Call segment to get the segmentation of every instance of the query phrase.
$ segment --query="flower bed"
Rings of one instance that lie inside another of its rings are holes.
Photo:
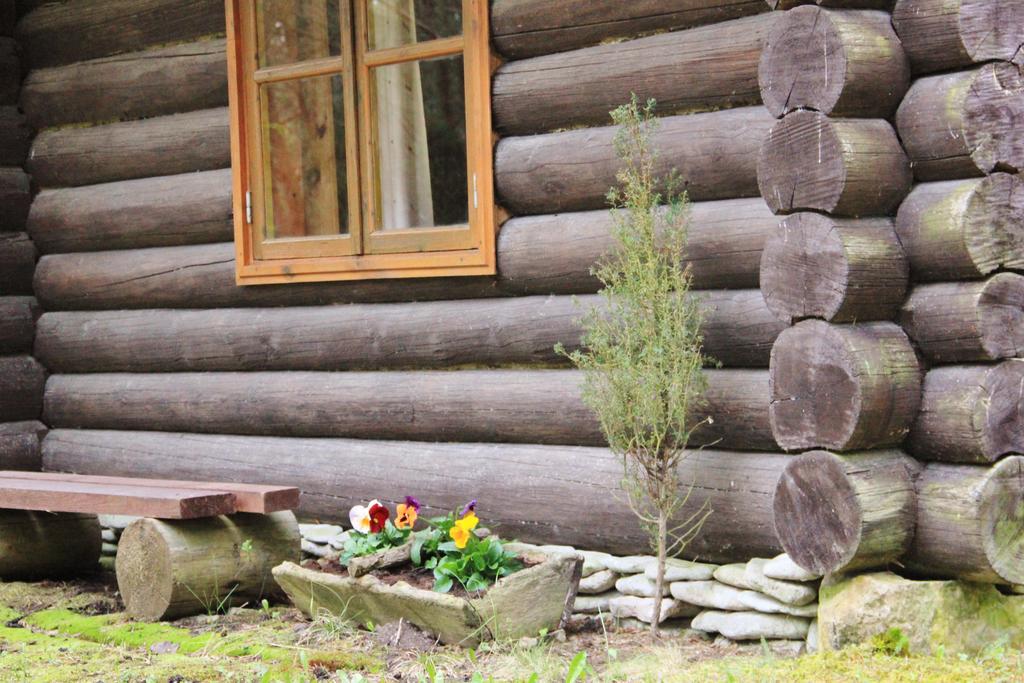
[[[286,562],[274,569],[274,576],[296,606],[311,617],[324,610],[360,625],[379,625],[403,619],[438,636],[441,642],[473,646],[484,640],[516,638],[555,629],[570,616],[582,569],[582,561],[574,557],[527,559],[507,550],[497,537],[479,533],[474,500],[460,511],[426,521],[425,528],[414,532],[420,507],[416,499],[409,498],[397,507],[394,523],[387,508],[377,501],[351,509],[350,518],[353,528],[337,562],[327,558],[301,566]],[[343,575],[341,565],[348,565]]]

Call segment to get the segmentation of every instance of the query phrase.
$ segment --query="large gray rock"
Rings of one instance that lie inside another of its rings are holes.
[[[745,590],[758,590],[746,577],[746,563],[736,563],[721,566],[716,569],[713,574],[714,579],[720,582]]]
[[[591,551],[578,551],[584,560],[582,576],[587,577],[600,571],[607,569],[607,560],[613,556],[607,553]]]
[[[645,572],[648,567],[656,563],[656,558],[649,556],[627,556],[623,557],[609,556],[605,561],[605,567],[621,575],[639,574]]]
[[[715,581],[696,581],[676,582],[671,585],[671,593],[674,598],[698,606],[719,610],[745,611],[749,609],[740,598],[743,590]]]
[[[765,576],[763,569],[768,561],[763,559],[752,559],[747,563],[745,571],[745,578],[758,591],[785,603],[798,606],[812,603],[817,598],[818,590],[816,585],[778,580]]]
[[[578,591],[581,594],[599,594],[610,590],[615,587],[618,575],[609,570],[602,570],[581,579]]]
[[[608,591],[608,592],[596,595],[577,595],[573,609],[575,613],[594,614],[609,614],[611,610],[610,606],[610,602],[613,598],[622,597],[622,594],[616,591]]]
[[[630,595],[640,597],[654,597],[656,594],[656,582],[648,578],[643,574],[637,574],[620,577],[615,583],[615,589],[626,595]],[[666,581],[663,585],[662,597],[669,595],[670,591],[670,584]]]
[[[940,649],[947,654],[976,654],[992,643],[1005,642],[1010,648],[1024,645],[1024,596],[1004,596],[994,586],[960,581],[910,581],[887,571],[850,577],[829,577],[822,586],[819,611],[820,647],[825,650],[866,643],[896,627],[906,636],[911,653],[928,654]]]
[[[749,610],[773,614],[777,613],[812,618],[817,615],[818,603],[813,603],[801,606],[789,605],[764,594],[754,591],[742,591],[739,596],[739,601]]]
[[[718,566],[710,564],[693,562],[676,559],[668,559],[666,563],[665,580],[670,582],[681,581],[701,581],[711,579]],[[644,571],[645,576],[653,580],[657,579],[657,566],[656,562],[648,566]]]
[[[700,613],[691,624],[692,629],[718,633],[732,640],[757,640],[761,639],[804,640],[807,636],[810,620],[786,615],[775,615],[752,612],[729,612],[708,610]]]
[[[763,573],[766,577],[781,580],[801,582],[812,582],[821,578],[821,575],[809,572],[795,563],[787,554],[784,553],[766,562],[763,567]]]
[[[648,624],[652,623],[654,619],[653,613],[656,603],[656,598],[645,598],[633,596],[623,596],[611,599],[610,606],[612,615],[618,619],[637,619]],[[661,602],[661,611],[659,623],[675,618],[693,616],[699,612],[699,608],[678,601],[670,598],[663,598]]]

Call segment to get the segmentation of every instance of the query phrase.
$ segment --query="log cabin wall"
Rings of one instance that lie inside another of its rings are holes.
[[[27,226],[41,253],[34,286],[43,306],[34,351],[52,374],[45,387],[43,467],[84,473],[285,482],[302,486],[305,516],[341,520],[354,502],[416,494],[436,511],[478,496],[485,516],[512,537],[627,553],[643,550],[647,540],[617,495],[620,465],[602,444],[598,425],[579,400],[579,376],[552,352],[555,342],[577,343],[580,308],[598,303],[589,268],[611,244],[604,198],[616,171],[607,112],[636,93],[658,99],[663,118],[656,138],[664,170],[678,168],[692,199],[690,261],[708,311],[705,347],[723,366],[709,371],[709,413],[715,420],[682,476],[714,510],[690,553],[720,562],[779,553],[772,512],[777,485],[798,451],[881,449],[851,469],[849,455],[820,465],[871,504],[896,497],[895,511],[849,510],[863,548],[856,557],[892,558],[907,549],[913,533],[915,463],[897,449],[909,432],[920,444],[918,406],[930,400],[917,349],[930,353],[905,310],[927,279],[954,282],[1021,265],[1020,243],[1001,237],[1021,228],[1002,200],[1018,180],[1004,160],[992,162],[986,178],[957,181],[946,230],[989,230],[996,238],[963,244],[963,254],[933,243],[909,250],[895,210],[903,203],[948,200],[931,182],[910,188],[919,164],[894,113],[925,78],[880,0],[820,2],[847,9],[822,9],[766,0],[493,1],[493,43],[505,61],[493,78],[498,200],[512,215],[498,234],[498,277],[237,287],[234,280],[222,1],[211,0],[68,0],[31,9],[17,26],[31,66],[20,102],[39,131],[28,167],[40,187]],[[1008,286],[966,283],[957,322]],[[880,487],[860,486],[863,471],[877,471]],[[1007,216],[996,228],[976,212],[988,210]],[[1011,370],[999,370],[985,386],[1004,386]],[[953,366],[954,371],[982,373],[986,366]],[[975,418],[965,402],[960,418]]]
[[[21,48],[13,36],[16,20],[14,1],[8,0],[0,5],[0,469],[39,470],[41,465],[40,442],[46,431],[40,419],[46,374],[42,365],[32,357],[35,326],[40,310],[33,293],[32,282],[38,250],[25,232],[26,218],[32,198],[31,180],[24,168],[33,132],[17,105],[24,71]]]

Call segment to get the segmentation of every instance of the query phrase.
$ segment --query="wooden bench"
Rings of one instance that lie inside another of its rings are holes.
[[[129,615],[144,619],[173,618],[257,600],[278,590],[270,570],[284,560],[299,561],[301,540],[293,511],[299,505],[299,490],[291,487],[12,471],[0,471],[0,579],[66,576],[96,568],[102,543],[98,514],[122,515],[140,517],[126,528],[119,540],[116,561],[117,582]]]

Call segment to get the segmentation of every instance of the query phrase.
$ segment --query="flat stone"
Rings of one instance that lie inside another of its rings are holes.
[[[98,520],[101,526],[110,528],[118,531],[124,529],[133,522],[140,518],[136,516],[114,515],[98,515]]]
[[[767,595],[754,591],[742,591],[739,596],[739,601],[745,605],[744,609],[764,613],[777,614],[788,614],[794,616],[813,618],[817,616],[818,607],[817,603],[801,606],[789,605]]]
[[[656,603],[654,598],[647,598],[632,596],[623,596],[611,599],[610,606],[611,614],[618,619],[633,618],[649,624],[653,621],[653,613]],[[675,618],[693,616],[699,612],[699,608],[686,604],[670,598],[662,598],[661,603],[661,611],[659,623]]]
[[[676,582],[671,585],[671,593],[674,598],[698,606],[720,610],[726,610],[743,611],[749,609],[740,599],[743,590],[715,581],[696,581]]]
[[[570,546],[562,545],[544,545],[537,547],[540,551],[551,557],[582,557],[581,553],[576,549]]]
[[[681,581],[701,581],[711,579],[718,565],[692,562],[670,558],[666,563],[665,580],[670,582]],[[657,579],[657,564],[653,563],[645,569],[644,574],[651,579]]]
[[[623,575],[638,574],[645,572],[648,566],[656,562],[655,558],[648,556],[627,556],[623,557],[609,556],[605,562],[606,568]]]
[[[332,539],[337,537],[344,533],[344,529],[340,526],[327,524],[299,524],[300,535],[304,539],[313,543],[324,545],[329,544]]]
[[[654,597],[656,594],[656,582],[648,578],[643,573],[619,577],[615,583],[615,588],[620,592],[626,595],[641,597]],[[666,581],[663,586],[662,598],[670,594],[670,584]]]
[[[767,561],[763,559],[752,559],[747,563],[745,573],[746,580],[753,585],[755,590],[770,596],[782,602],[793,605],[805,605],[815,601],[818,593],[817,587],[811,584],[782,581],[764,576],[763,568]]]
[[[707,636],[701,632],[692,631],[689,627],[690,619],[685,618],[683,619],[670,619],[659,624],[659,633],[662,635],[683,637],[699,633],[703,636]],[[619,629],[630,631],[649,631],[651,627],[649,623],[633,618],[625,618],[617,620],[617,625]]]
[[[311,542],[304,538],[301,538],[301,548],[302,552],[315,557],[324,558],[334,554],[330,547],[325,545],[319,545]]]
[[[819,635],[818,620],[814,619],[810,622],[808,634],[806,641],[806,651],[809,653],[813,653],[819,651]]]
[[[802,641],[806,638],[810,621],[809,619],[783,615],[762,614],[755,612],[730,612],[709,610],[699,613],[690,626],[697,630],[718,633],[735,641],[767,639],[798,640]]]
[[[623,596],[615,590],[597,595],[577,595],[574,603],[573,612],[585,614],[610,613],[610,600]]]
[[[765,576],[769,578],[791,581],[802,582],[812,582],[821,578],[821,575],[810,572],[797,565],[787,554],[783,553],[765,563],[762,569]]]
[[[581,579],[579,584],[578,591],[581,594],[599,594],[610,590],[615,587],[618,575],[609,570],[602,570]]]
[[[745,590],[757,590],[756,586],[749,582],[746,577],[746,563],[735,563],[721,566],[713,572],[713,577],[718,581]]]
[[[117,545],[112,543],[103,542],[101,548],[101,554],[110,556],[112,555],[116,555],[117,551]]]
[[[588,551],[579,551],[584,560],[582,576],[586,577],[608,568],[607,565],[607,559],[613,557],[607,553]]]
[[[346,531],[341,534],[331,539],[328,544],[332,548],[336,550],[343,550],[350,537],[350,531]]]
[[[1012,649],[1024,646],[1024,596],[1004,595],[994,586],[963,581],[910,581],[887,571],[848,577],[828,577],[822,585],[819,612],[820,648],[830,650],[857,644],[868,643],[891,629],[899,629],[906,638],[911,654],[930,655],[941,649],[947,656],[963,654],[974,657],[994,642],[1002,642]]]
[[[106,528],[102,528],[101,535],[102,541],[109,543],[116,543],[118,537],[112,529]]]

